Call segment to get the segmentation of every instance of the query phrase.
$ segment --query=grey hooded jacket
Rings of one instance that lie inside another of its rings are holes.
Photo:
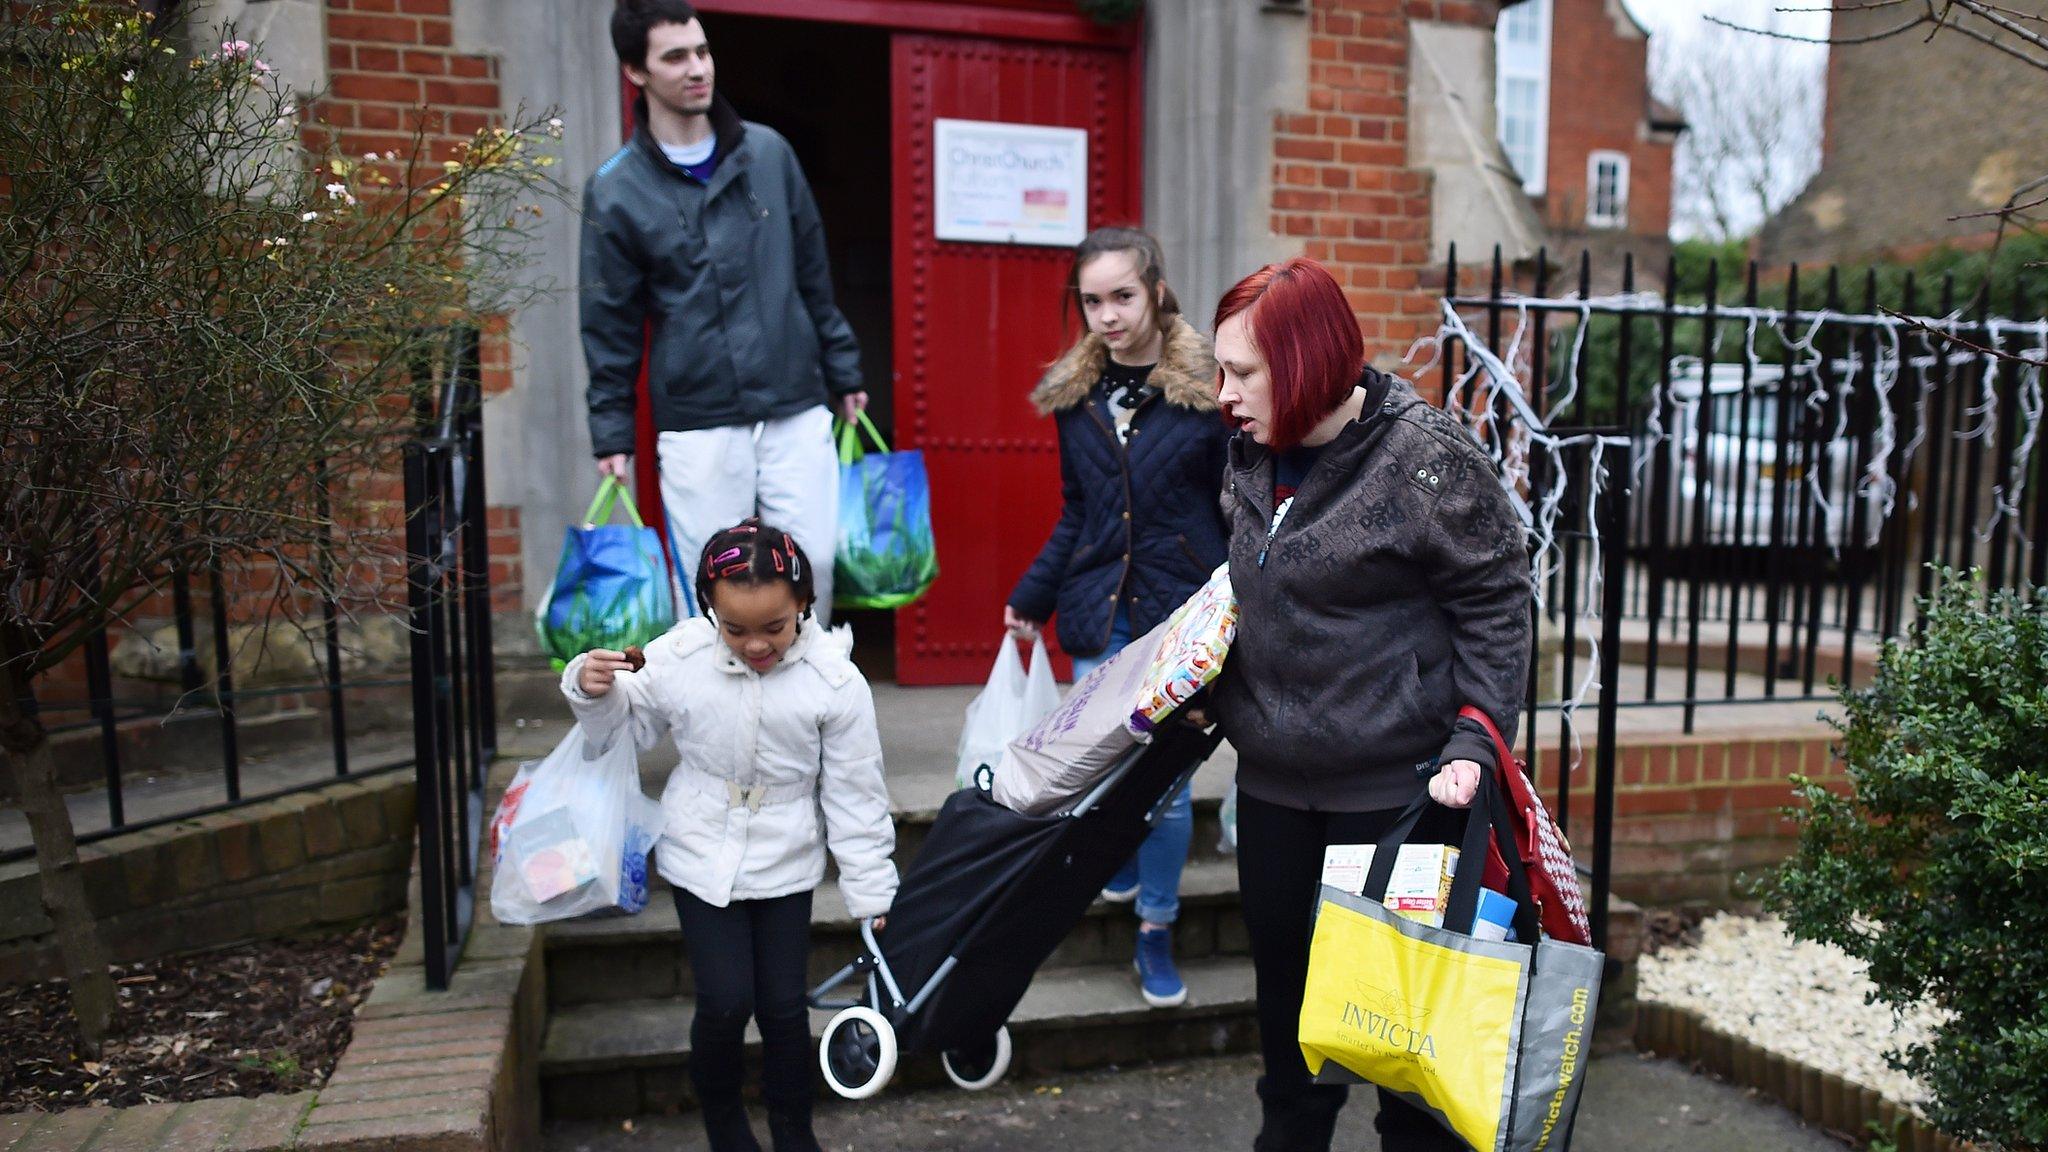
[[[1367,369],[1365,410],[1330,443],[1304,479],[1277,531],[1270,530],[1274,511],[1274,455],[1242,434],[1233,439],[1227,483],[1232,506],[1231,576],[1241,615],[1238,633],[1214,693],[1218,716],[1239,757],[1238,786],[1260,800],[1308,810],[1365,811],[1403,807],[1422,791],[1438,758],[1494,763],[1490,742],[1458,709],[1468,704],[1483,710],[1512,742],[1524,699],[1529,658],[1532,592],[1523,530],[1490,459],[1451,416],[1422,400],[1405,381]]]
[[[636,391],[648,323],[653,341],[646,354],[653,420],[658,431],[682,431],[747,424],[787,417],[861,389],[858,344],[834,301],[822,222],[808,185],[789,144],[770,128],[741,120],[721,95],[710,112],[720,160],[709,183],[698,182],[666,158],[647,130],[644,98],[634,139],[599,168],[584,188],[581,251],[581,331],[589,373],[588,408],[593,451],[599,457],[633,452]]]

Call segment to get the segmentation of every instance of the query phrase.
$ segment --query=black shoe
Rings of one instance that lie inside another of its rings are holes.
[[[769,1116],[769,1128],[774,1152],[824,1152],[813,1131],[811,1117],[808,1112],[801,1114],[789,1114],[770,1111]]]
[[[707,1105],[702,1108],[702,1116],[711,1152],[763,1152],[753,1133],[743,1104],[736,1100]]]

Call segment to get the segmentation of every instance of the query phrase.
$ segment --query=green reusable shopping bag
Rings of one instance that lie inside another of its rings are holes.
[[[599,647],[617,651],[629,645],[644,645],[669,630],[677,622],[671,585],[658,534],[643,524],[630,494],[616,477],[605,476],[581,526],[568,527],[554,580],[536,612],[535,623],[541,647],[558,671],[577,655]],[[623,508],[631,525],[607,524],[615,505]]]
[[[837,432],[841,474],[833,601],[840,608],[901,608],[921,598],[939,575],[931,522],[929,485],[921,451],[891,452],[864,411],[856,419],[875,449],[864,451],[854,424],[840,422]]]

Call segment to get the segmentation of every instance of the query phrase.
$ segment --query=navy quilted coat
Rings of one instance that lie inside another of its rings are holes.
[[[1108,356],[1106,345],[1092,332],[1050,368],[1031,396],[1035,407],[1057,419],[1064,508],[1047,542],[1008,599],[1019,616],[1040,622],[1056,617],[1058,644],[1071,655],[1096,656],[1107,648],[1119,601],[1128,608],[1133,636],[1144,634],[1173,612],[1227,559],[1229,533],[1219,503],[1227,462],[1229,435],[1215,400],[1215,366],[1209,342],[1180,317],[1173,318],[1160,361],[1147,380],[1159,392],[1135,412],[1128,444],[1120,444],[1096,388]]]

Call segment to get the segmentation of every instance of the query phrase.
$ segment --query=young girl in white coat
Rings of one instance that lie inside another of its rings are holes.
[[[850,635],[823,630],[810,615],[814,587],[809,559],[786,533],[752,520],[712,536],[696,565],[695,590],[710,616],[688,619],[646,647],[643,667],[621,652],[594,650],[570,662],[561,685],[589,739],[601,745],[625,733],[644,751],[667,735],[682,755],[663,792],[664,827],[655,852],[658,871],[671,883],[696,992],[689,1071],[713,1152],[760,1152],[741,1101],[743,1032],[750,1016],[757,1021],[764,1051],[763,1089],[774,1152],[819,1152],[811,1126],[813,1058],[807,1019],[806,981],[812,894],[824,877],[826,847],[831,849],[848,913],[880,923],[897,890],[893,830],[870,688],[849,658]]]

